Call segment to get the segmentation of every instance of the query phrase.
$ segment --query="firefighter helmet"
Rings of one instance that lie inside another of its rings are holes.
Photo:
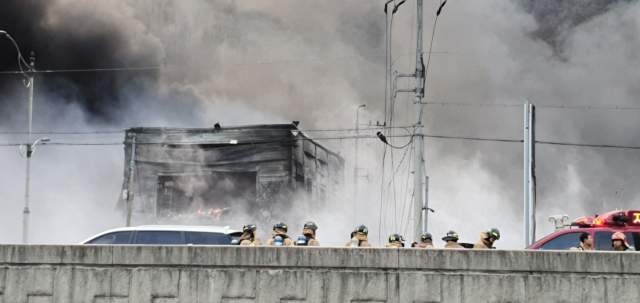
[[[394,234],[389,237],[389,243],[400,243],[404,242],[404,240],[402,236],[398,234]]]
[[[251,234],[255,231],[257,230],[257,226],[254,224],[248,224],[243,227],[243,233],[247,234]]]
[[[422,235],[422,242],[432,242],[432,235],[430,233],[426,233]]]
[[[287,224],[281,221],[277,223],[276,223],[273,228],[274,231],[279,230],[277,231],[287,232],[288,229]]]
[[[486,232],[489,239],[491,238],[495,238],[496,240],[500,240],[500,233],[498,229],[496,228],[491,228]]]
[[[627,241],[626,236],[624,233],[620,232],[617,232],[612,235],[612,242],[616,240],[620,240],[623,241],[624,247],[625,245],[628,249],[629,247],[629,245]]]
[[[442,240],[447,241],[453,241],[457,242],[459,239],[457,232],[450,230],[450,231],[446,233],[445,237],[442,238]]]
[[[303,229],[308,229],[317,230],[318,228],[318,227],[314,222],[308,221],[310,222],[305,223],[303,227]]]
[[[357,233],[363,233],[364,235],[368,235],[368,229],[365,225],[361,225],[359,226],[355,229],[356,234]]]

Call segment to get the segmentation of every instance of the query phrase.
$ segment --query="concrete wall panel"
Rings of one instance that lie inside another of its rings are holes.
[[[640,302],[640,273],[634,265],[640,263],[640,253],[532,251],[384,249],[372,248],[360,249],[346,248],[159,246],[100,246],[0,245],[0,303],[48,302],[57,303],[85,302],[98,303],[149,303],[200,302],[204,303],[257,302],[421,302],[621,302]]]
[[[442,295],[441,291],[443,280],[443,276],[437,273],[423,272],[414,272],[404,273],[400,272],[398,275],[399,279],[399,298],[400,302],[404,302],[437,303],[441,302]]]
[[[212,293],[214,297],[210,302],[220,302],[224,299],[229,299],[233,298],[238,299],[243,299],[254,300],[258,296],[257,291],[258,278],[257,277],[257,271],[253,269],[240,269],[230,270],[219,270],[211,271],[213,280],[208,291]],[[203,289],[200,285],[199,287],[199,293]],[[199,302],[208,302],[201,299]]]
[[[7,302],[27,302],[30,300],[42,300],[35,297],[39,296],[51,297],[54,291],[53,286],[55,268],[49,266],[39,267],[34,267],[18,266],[16,267],[9,267],[6,271],[6,283],[5,296],[4,300]],[[34,296],[34,299],[29,299],[29,296]]]
[[[640,278],[618,277],[620,278],[605,278],[605,298],[604,302],[635,302],[640,300]]]
[[[131,271],[131,286],[129,298],[131,302],[149,302],[153,299],[158,298],[177,298],[180,273],[180,269],[154,268],[136,268]]]
[[[525,280],[523,276],[519,275],[502,275],[480,274],[470,274],[462,277],[462,301],[470,303],[479,302],[489,302],[493,303],[502,302],[527,302],[525,298]]]

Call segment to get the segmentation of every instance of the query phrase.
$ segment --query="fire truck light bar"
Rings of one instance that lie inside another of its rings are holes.
[[[588,227],[592,227],[595,223],[596,225],[595,218],[591,217],[582,217],[575,220],[571,223],[571,226]]]

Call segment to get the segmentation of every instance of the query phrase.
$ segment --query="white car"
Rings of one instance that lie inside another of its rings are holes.
[[[80,243],[81,244],[123,245],[131,244],[132,245],[232,245],[232,240],[235,244],[242,234],[242,231],[229,229],[229,227],[199,226],[163,225],[144,225],[146,226],[118,228],[106,231],[96,235]]]

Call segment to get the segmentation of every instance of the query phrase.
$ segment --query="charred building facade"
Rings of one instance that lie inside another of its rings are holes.
[[[161,128],[143,127],[127,129],[125,137],[125,161],[123,193],[133,192],[132,213],[132,225],[147,224],[230,224],[230,220],[249,220],[271,224],[273,214],[289,211],[294,207],[303,207],[306,211],[319,209],[332,203],[340,203],[344,182],[344,159],[337,153],[331,151],[308,137],[293,124],[279,124],[230,127],[198,128]],[[127,208],[127,194],[120,196],[117,206],[126,216]]]

